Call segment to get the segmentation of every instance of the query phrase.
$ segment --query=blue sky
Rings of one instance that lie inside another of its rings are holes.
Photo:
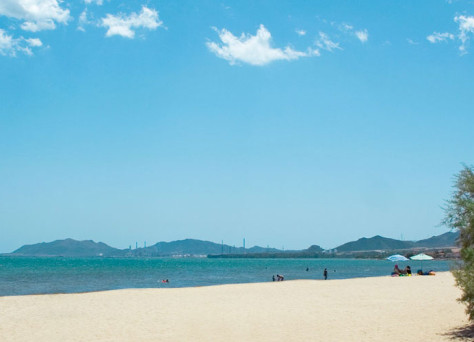
[[[26,244],[65,238],[92,239],[125,249],[129,245],[194,238],[240,246],[244,237],[248,246],[258,245],[297,250],[316,243],[328,249],[348,241],[378,234],[392,238],[421,239],[447,231],[439,224],[443,216],[442,205],[452,192],[453,176],[464,164],[473,165],[472,145],[474,124],[473,105],[474,1],[278,1],[197,1],[180,2],[93,0],[2,0],[0,8],[0,252],[8,252]]]

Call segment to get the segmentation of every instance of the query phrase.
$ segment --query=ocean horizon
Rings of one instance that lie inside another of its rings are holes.
[[[198,258],[99,258],[31,257],[1,256],[0,261],[0,296],[66,293],[75,293],[133,288],[173,288],[245,283],[271,282],[273,277],[279,274],[284,276],[285,280],[308,279],[323,279],[323,269],[328,268],[328,279],[342,279],[390,275],[395,263],[385,260],[363,259],[220,259]],[[424,271],[433,270],[437,272],[448,271],[455,265],[453,260],[431,260],[421,262],[409,261],[397,263],[402,267],[410,265],[414,273],[422,267]]]

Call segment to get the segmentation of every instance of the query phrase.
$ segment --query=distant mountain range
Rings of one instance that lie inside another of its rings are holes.
[[[405,241],[387,238],[378,235],[371,238],[362,238],[356,241],[346,243],[336,248],[337,252],[371,251],[376,250],[398,250],[418,248],[432,248],[451,247],[456,246],[456,241],[459,236],[459,232],[448,232],[441,235],[418,241]]]
[[[457,241],[459,237],[459,232],[448,232],[437,236],[433,236],[430,238],[422,240],[416,242],[415,246],[418,247],[423,247],[432,248],[450,246],[455,246],[457,245]]]
[[[206,256],[210,254],[234,254],[257,253],[274,253],[283,251],[272,248],[265,248],[256,246],[248,249],[194,239],[188,239],[169,242],[159,242],[154,245],[145,248],[127,249],[116,249],[101,242],[97,243],[90,240],[83,241],[79,241],[71,239],[66,239],[45,243],[46,242],[30,245],[25,245],[11,253],[9,255],[28,256],[55,256],[78,257],[90,257],[95,256],[114,257],[139,256],[143,257],[147,256],[152,257],[177,256]]]
[[[46,243],[45,242],[31,245],[25,245],[11,253],[12,255],[31,256],[58,256],[79,257],[100,256],[104,256],[108,257],[113,256],[121,256],[125,254],[120,250],[109,246],[104,243],[100,242],[97,243],[91,240],[79,241],[71,239],[67,239],[63,240],[57,240],[52,242]]]
[[[116,249],[101,242],[97,243],[91,240],[81,241],[68,239],[30,245],[25,245],[9,254],[16,256],[53,256],[76,257],[93,257],[97,256],[112,257],[146,257],[185,256],[206,256],[210,255],[261,256],[294,256],[311,257],[321,255],[324,251],[319,245],[312,245],[307,249],[299,251],[285,251],[277,249],[256,246],[251,248],[233,247],[228,245],[193,239],[188,239],[169,242],[159,242],[149,247],[133,249]],[[385,251],[404,250],[418,248],[432,248],[455,247],[459,232],[448,232],[441,235],[418,241],[404,241],[377,236],[370,238],[362,238],[356,241],[346,243],[330,251],[334,253],[343,253],[365,251]]]

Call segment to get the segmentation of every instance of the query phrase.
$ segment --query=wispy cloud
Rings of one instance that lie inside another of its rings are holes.
[[[353,30],[353,26],[351,25],[346,23],[342,23],[339,27],[340,30],[343,31],[347,31],[345,32],[351,31]]]
[[[33,55],[31,48],[34,47],[39,47],[43,45],[40,39],[36,38],[30,38],[26,39],[22,37],[18,38],[14,38],[14,37],[8,34],[2,29],[0,29],[0,55],[7,56],[15,57],[19,51],[20,52],[29,55]]]
[[[5,55],[9,55],[14,56],[16,53],[16,43],[12,36],[6,34],[4,30],[0,29],[0,54]]]
[[[110,37],[116,35],[132,39],[135,35],[135,29],[142,28],[153,30],[163,25],[163,21],[159,20],[158,13],[156,10],[143,6],[141,12],[138,14],[134,12],[128,15],[120,13],[116,15],[108,14],[102,19],[100,25],[107,28],[106,37]]]
[[[306,35],[306,31],[304,30],[296,30],[295,32],[300,36],[304,36]]]
[[[87,4],[95,4],[100,6],[103,5],[103,0],[85,0],[83,1]]]
[[[29,38],[24,40],[27,42],[28,46],[29,45],[32,47],[41,47],[43,45],[42,41],[38,38]]]
[[[234,36],[232,33],[225,29],[218,30],[214,28],[218,34],[221,41],[220,43],[212,42],[207,42],[206,44],[209,50],[214,53],[217,57],[227,60],[232,65],[241,62],[256,66],[262,66],[278,60],[296,60],[302,57],[316,56],[319,55],[319,51],[308,47],[307,51],[297,51],[288,46],[283,49],[279,48],[275,48],[271,46],[271,33],[261,24],[255,35],[243,34],[239,37]]]
[[[56,28],[56,23],[66,24],[70,17],[70,10],[61,8],[59,0],[0,0],[0,14],[5,16],[23,21],[20,27],[24,30],[34,32],[44,30],[51,30]]]
[[[453,34],[447,32],[443,33],[435,32],[434,33],[426,37],[427,40],[433,44],[441,42],[445,42],[449,40],[453,40],[455,38]]]
[[[409,38],[407,38],[407,42],[411,45],[419,45],[419,43]]]
[[[459,48],[462,54],[466,53],[466,49],[468,42],[470,38],[469,36],[474,33],[474,16],[469,16],[461,15],[456,17],[455,16],[454,21],[459,24],[459,29],[460,33],[459,33],[458,37],[461,41],[461,44]]]
[[[88,14],[87,9],[86,7],[81,13],[78,20],[78,25],[77,29],[81,31],[85,32],[85,26],[91,23],[88,18]]]
[[[323,32],[319,32],[319,38],[315,43],[318,47],[324,50],[326,50],[331,52],[336,49],[342,49],[339,45],[339,43],[332,41],[327,34]]]
[[[366,29],[362,30],[360,30],[355,32],[356,37],[363,43],[367,42],[368,40],[368,35],[369,37],[368,30]]]
[[[356,37],[360,42],[365,43],[367,42],[369,37],[369,33],[367,29],[362,29],[356,30],[353,25],[352,25],[348,23],[344,23],[340,24],[334,23],[333,26],[336,26],[340,32],[341,32],[345,35]]]
[[[442,33],[438,32],[433,32],[433,34],[427,36],[426,39],[433,44],[443,42],[451,41],[456,40],[460,41],[459,50],[462,55],[467,53],[467,50],[471,36],[474,34],[474,16],[460,15],[454,17],[454,22],[458,23],[458,29],[459,31],[457,35],[450,32],[446,32]]]

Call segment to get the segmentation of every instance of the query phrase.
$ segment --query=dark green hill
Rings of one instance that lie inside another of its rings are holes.
[[[266,248],[257,246],[247,249],[240,247],[234,247],[224,244],[212,243],[214,242],[191,239],[184,239],[186,240],[181,240],[169,242],[159,242],[152,246],[130,251],[132,255],[143,256],[184,256],[188,255],[192,256],[203,255],[238,254],[253,253],[259,253],[280,252],[279,250],[271,248]]]
[[[437,247],[451,247],[456,246],[456,242],[459,237],[459,231],[455,232],[448,232],[438,236],[433,236],[430,238],[422,240],[417,241],[415,244],[416,247],[439,248]]]
[[[185,255],[197,255],[220,254],[223,248],[229,248],[229,246],[215,243],[207,241],[198,240],[194,239],[184,239],[186,240],[181,240],[169,242],[159,242],[152,246],[145,248],[137,250],[137,252],[146,254],[154,256],[162,256]]]
[[[371,238],[363,238],[350,242],[344,244],[336,248],[337,252],[354,252],[359,251],[388,250],[399,250],[423,247],[428,248],[454,247],[459,236],[459,232],[449,232],[426,239],[417,241],[403,241],[395,239],[387,238],[378,235]]]
[[[13,255],[30,256],[55,256],[78,257],[105,256],[120,256],[124,254],[123,251],[109,246],[101,242],[97,243],[91,240],[81,241],[70,239],[63,240],[57,240],[52,242],[46,243],[45,242],[36,244],[23,246],[12,253]]]
[[[325,250],[318,245],[313,245],[308,248],[309,249],[304,250],[305,252],[314,253],[319,253],[324,251]]]
[[[241,247],[233,247],[228,245],[193,239],[188,239],[169,242],[159,242],[152,246],[145,248],[131,249],[122,250],[111,247],[101,242],[97,243],[91,240],[85,241],[79,241],[71,239],[66,239],[45,243],[46,242],[30,245],[24,245],[9,255],[28,256],[54,256],[77,257],[83,257],[106,256],[104,257],[141,256],[161,257],[170,256],[202,256],[224,254],[242,254],[265,253],[276,253],[282,251],[275,249],[256,246],[245,250]]]
[[[410,241],[403,241],[394,239],[386,238],[378,235],[371,238],[362,238],[355,241],[349,242],[335,248],[339,252],[366,251],[373,250],[390,250],[405,249],[409,249],[414,247],[414,242]]]

